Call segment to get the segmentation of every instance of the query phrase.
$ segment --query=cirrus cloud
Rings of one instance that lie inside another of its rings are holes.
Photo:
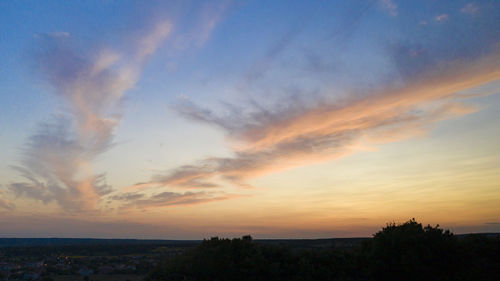
[[[14,195],[35,199],[47,204],[53,200],[66,211],[92,211],[98,208],[101,197],[111,192],[111,187],[105,183],[105,174],[95,174],[92,168],[93,161],[113,145],[113,133],[120,120],[117,108],[125,92],[135,85],[138,79],[140,71],[146,60],[168,36],[171,30],[170,22],[164,21],[158,23],[152,30],[135,42],[136,46],[134,53],[130,56],[107,50],[86,56],[70,47],[64,36],[49,34],[40,38],[44,46],[37,58],[41,71],[53,87],[54,93],[62,99],[67,107],[68,114],[55,115],[52,121],[40,124],[37,132],[32,136],[24,147],[21,165],[14,167],[25,181],[12,183],[7,186]]]
[[[212,157],[201,160],[197,163],[182,166],[162,174],[155,175],[150,182],[140,184],[132,187],[136,189],[165,186],[184,188],[192,188],[202,183],[211,187],[220,180],[227,181],[237,186],[248,187],[246,180],[262,175],[295,167],[334,159],[378,144],[392,142],[424,133],[436,122],[476,111],[476,107],[465,104],[458,92],[500,79],[500,52],[494,51],[488,55],[476,59],[449,63],[434,70],[415,75],[401,87],[387,86],[341,102],[294,103],[286,104],[274,110],[268,110],[256,107],[248,112],[229,110],[227,115],[219,115],[208,109],[200,107],[185,98],[175,109],[183,116],[190,119],[223,128],[233,144],[233,157]]]

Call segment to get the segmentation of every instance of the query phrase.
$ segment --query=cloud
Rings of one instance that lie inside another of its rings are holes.
[[[165,20],[158,21],[129,44],[131,52],[120,52],[105,48],[89,54],[70,45],[69,34],[60,32],[41,34],[35,37],[44,45],[36,58],[40,70],[53,87],[55,94],[63,100],[67,109],[67,113],[54,116],[51,121],[40,124],[37,133],[32,135],[23,149],[23,155],[20,165],[13,167],[24,180],[9,184],[8,188],[15,196],[35,199],[45,204],[55,202],[66,211],[82,212],[99,209],[106,198],[110,196],[117,196],[106,182],[105,174],[96,174],[92,168],[94,160],[113,146],[114,131],[121,121],[120,106],[125,92],[133,87],[139,79],[141,70],[148,59],[164,41],[171,55],[191,47],[201,47],[209,38],[231,2],[224,1],[218,4],[204,4],[198,10],[194,25],[190,17],[187,31],[177,25],[175,29],[171,21]],[[198,187],[207,188],[216,185],[193,181]]]
[[[416,75],[425,71],[426,71],[429,66],[436,67],[436,62],[438,57],[444,57],[440,54],[435,54],[430,51],[423,46],[419,44],[403,43],[398,43],[394,44],[391,44],[389,48],[390,57],[391,57],[397,70],[402,78],[405,79],[407,78],[412,79]]]
[[[295,101],[274,110],[270,110],[254,107],[251,112],[240,111],[229,108],[227,115],[218,115],[185,99],[182,105],[176,107],[181,115],[194,120],[223,128],[227,133],[233,145],[233,157],[213,157],[204,159],[192,165],[186,165],[153,177],[151,181],[135,187],[137,189],[162,186],[189,188],[195,182],[216,182],[220,180],[227,181],[238,186],[246,186],[246,180],[262,175],[295,167],[330,160],[359,151],[378,144],[392,142],[425,133],[432,124],[438,121],[475,112],[476,108],[463,103],[462,98],[457,93],[463,90],[482,85],[500,78],[500,54],[498,51],[477,59],[451,62],[432,71],[427,68],[421,73],[401,86],[386,86],[344,101],[330,102],[323,100],[307,103]]]
[[[2,189],[1,191],[0,189],[0,209],[4,209],[9,211],[15,209],[15,205],[11,202],[3,198],[2,199],[3,193]]]
[[[479,10],[479,8],[476,4],[471,2],[464,6],[461,10],[461,12],[465,14],[474,15],[478,14]]]
[[[309,74],[314,73],[312,74],[333,73],[339,71],[339,63],[335,61],[329,61],[327,58],[323,57],[312,50],[306,49],[304,51],[305,64],[304,68],[305,72]]]
[[[52,32],[47,34],[50,36],[56,38],[66,38],[70,36],[71,35],[67,32]]]
[[[434,17],[435,21],[439,22],[443,22],[448,21],[449,17],[447,14],[441,14]]]
[[[238,86],[238,90],[246,90],[259,81],[264,79],[277,65],[277,60],[283,56],[289,50],[293,50],[294,45],[299,45],[304,42],[297,39],[314,19],[315,15],[304,12],[300,17],[296,18],[286,31],[281,36],[277,36],[275,40],[264,53],[261,58],[257,59],[250,67],[243,77]],[[378,1],[362,1],[348,8],[340,17],[338,21],[328,33],[327,41],[331,46],[331,53],[340,54],[362,21],[364,17]],[[338,65],[338,61],[332,61],[327,56],[321,55],[313,49],[309,48],[315,44],[303,49],[304,53],[304,63],[298,68],[303,68],[310,75],[315,74],[316,78],[320,74],[332,73],[337,70]],[[288,64],[293,63],[294,59],[288,58]]]
[[[171,33],[172,29],[172,23],[168,21],[160,21],[155,27],[152,31],[139,41],[140,45],[137,56],[136,60],[140,62],[145,58],[153,54],[162,41],[164,41],[167,36]]]
[[[133,54],[124,55],[107,49],[95,54],[87,55],[70,47],[64,37],[51,35],[41,38],[44,47],[37,57],[39,68],[53,87],[54,91],[65,103],[69,113],[54,116],[52,121],[41,124],[36,132],[24,147],[21,165],[15,168],[26,181],[11,183],[8,188],[17,196],[27,197],[48,203],[54,200],[64,209],[70,211],[97,210],[100,198],[112,190],[106,183],[104,174],[96,175],[92,168],[93,161],[113,145],[113,133],[120,120],[117,108],[125,92],[136,83],[141,69],[146,60],[170,33],[171,25],[167,20],[157,23],[151,31],[135,42],[136,47]]]
[[[112,200],[125,203],[121,207],[122,209],[137,208],[164,207],[180,205],[192,205],[216,201],[227,200],[236,196],[219,192],[208,192],[204,191],[190,192],[171,192],[167,191],[147,196],[137,192],[131,192],[123,193],[110,197]]]
[[[211,37],[217,25],[231,6],[231,1],[221,1],[216,3],[210,2],[206,2],[202,3],[197,11],[189,10],[187,15],[188,21],[182,26],[180,26],[175,30],[171,40],[170,51],[172,55],[176,55],[180,52],[193,48],[201,48]],[[183,26],[186,26],[190,28],[182,29]]]
[[[299,25],[293,26],[268,49],[261,59],[257,60],[250,68],[245,75],[241,84],[239,88],[245,88],[251,85],[256,81],[265,76],[268,71],[272,68],[273,64],[278,57],[286,50],[293,41],[300,33],[306,24],[301,24]]]
[[[333,44],[339,48],[339,46],[345,46],[345,45],[353,35],[363,20],[363,19],[377,2],[378,1],[362,1],[350,7],[339,19],[339,23],[335,27],[331,33],[331,37]]]
[[[57,31],[59,32],[40,33],[36,33],[32,36],[37,39],[43,38],[62,39],[66,39],[70,37],[70,33],[61,31]]]
[[[398,15],[398,6],[391,0],[380,0],[380,2],[382,6],[389,14],[390,15],[394,17]]]
[[[216,4],[212,3],[206,3],[204,8],[202,9],[200,19],[200,23],[195,38],[196,45],[198,48],[205,44],[210,37],[218,23],[222,18],[224,14],[230,6],[230,1],[222,1]]]
[[[12,203],[7,201],[7,200],[0,198],[0,208],[2,208],[11,211],[9,210],[13,210],[15,207],[16,206]]]

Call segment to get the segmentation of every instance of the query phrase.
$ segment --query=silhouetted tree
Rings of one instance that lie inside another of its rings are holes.
[[[429,225],[424,227],[413,219],[401,224],[391,223],[375,234],[373,238],[365,247],[364,251],[370,261],[372,276],[379,280],[461,280],[455,273],[460,264],[460,259],[458,250],[456,237],[448,230],[439,229],[439,225],[433,227]]]

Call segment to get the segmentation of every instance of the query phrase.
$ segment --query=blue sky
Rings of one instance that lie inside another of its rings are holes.
[[[0,231],[3,236],[56,236],[200,238],[214,234],[235,235],[250,233],[260,237],[313,237],[367,235],[385,222],[415,217],[426,223],[438,223],[459,231],[499,231],[498,184],[500,147],[499,118],[499,8],[495,1],[373,1],[150,1],[104,1],[44,2],[14,1],[0,3],[0,143],[3,147],[0,159],[0,222],[10,226]],[[114,228],[118,226],[131,229],[127,234]],[[71,222],[75,230],[60,230]],[[33,224],[33,219],[51,225]]]

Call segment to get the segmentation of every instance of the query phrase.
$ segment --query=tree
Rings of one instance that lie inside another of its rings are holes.
[[[413,219],[401,224],[391,223],[375,234],[365,250],[368,254],[368,258],[370,261],[373,277],[379,280],[461,280],[455,274],[459,265],[459,256],[456,237],[448,230],[440,229],[438,224],[434,227],[428,225],[424,227]]]

